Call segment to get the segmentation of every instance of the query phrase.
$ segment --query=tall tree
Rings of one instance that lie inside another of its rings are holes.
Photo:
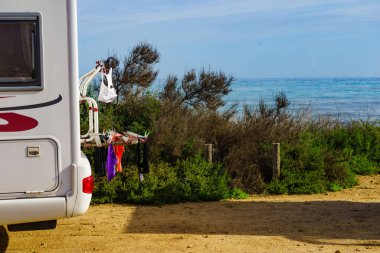
[[[233,76],[227,76],[223,71],[217,72],[203,69],[197,74],[195,70],[191,70],[186,73],[179,84],[177,76],[169,76],[166,81],[163,92],[161,93],[161,97],[167,100],[176,101],[176,103],[192,107],[196,109],[202,109],[215,110],[224,105],[225,103],[222,98],[231,91],[231,85],[233,81]]]
[[[121,67],[119,58],[115,56],[110,57],[104,61],[107,68],[113,67],[113,81],[117,94],[121,97],[139,96],[142,92],[152,84],[158,75],[158,71],[154,69],[154,65],[160,61],[160,55],[155,47],[148,43],[144,42],[141,42],[133,48],[129,55],[124,58],[122,66]]]

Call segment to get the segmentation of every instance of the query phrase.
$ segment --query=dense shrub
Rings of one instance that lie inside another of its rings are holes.
[[[366,175],[378,173],[380,172],[380,165],[374,161],[370,160],[364,155],[354,155],[349,162],[349,166],[352,172],[356,174],[362,175]]]
[[[125,203],[148,204],[153,204],[174,203],[188,201],[205,201],[225,199],[230,197],[237,198],[246,198],[247,196],[243,191],[236,189],[230,190],[229,185],[229,178],[224,169],[218,164],[209,163],[203,160],[200,156],[195,156],[197,157],[177,162],[176,166],[171,166],[167,163],[162,162],[156,165],[152,164],[150,173],[144,176],[144,181],[140,182],[136,167],[127,167],[112,180],[108,183],[105,177],[96,178],[96,182],[93,197],[93,203]]]
[[[281,168],[281,177],[269,183],[266,192],[274,194],[303,194],[320,193],[332,190],[341,189],[354,186],[357,182],[354,175],[349,169],[348,163],[341,153],[331,148],[324,140],[324,136],[318,133],[306,132],[301,135],[297,143],[285,143],[282,145]]]
[[[267,192],[277,194],[290,193],[315,193],[327,191],[334,191],[357,185],[355,174],[371,174],[380,172],[379,154],[380,150],[380,127],[366,122],[353,122],[342,124],[343,123],[336,124],[332,127],[324,124],[307,128],[300,134],[300,138],[296,142],[286,143],[282,147],[282,174],[279,180],[274,180],[268,185]]]
[[[176,166],[177,175],[181,188],[183,200],[193,201],[206,200],[217,200],[227,198],[229,198],[228,177],[224,169],[218,164],[208,163],[197,155],[194,159],[188,159],[184,161],[179,161]]]
[[[256,109],[246,109],[242,117],[234,118],[227,114],[207,111],[197,112],[191,109],[178,106],[173,107],[167,102],[160,102],[158,97],[149,94],[144,98],[136,100],[133,105],[120,104],[108,106],[102,120],[106,124],[111,116],[120,126],[131,125],[130,129],[141,133],[144,128],[151,132],[150,145],[152,161],[152,173],[148,175],[143,183],[139,183],[136,173],[128,172],[123,173],[110,183],[100,180],[95,194],[95,202],[144,203],[171,203],[182,201],[214,200],[234,196],[229,193],[233,187],[250,193],[293,194],[306,194],[340,190],[357,184],[355,174],[379,173],[380,131],[378,126],[367,123],[341,123],[337,121],[321,121],[305,120],[305,111],[293,115],[282,108],[272,107],[262,104]],[[272,142],[281,142],[281,178],[272,181]],[[214,159],[217,165],[211,165],[205,162],[196,155],[203,151],[205,142],[214,144]],[[124,161],[131,166],[134,157],[129,155]],[[133,153],[135,147],[130,147],[126,152]],[[127,171],[136,171],[132,167]]]
[[[337,127],[325,135],[328,143],[333,149],[338,151],[345,155],[348,161],[348,165],[351,171],[357,174],[363,174],[380,173],[380,127],[374,125],[367,122],[354,122],[347,125],[342,125]]]

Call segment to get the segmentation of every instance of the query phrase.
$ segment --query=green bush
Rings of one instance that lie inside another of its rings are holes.
[[[172,168],[165,163],[161,163],[157,165],[150,165],[151,172],[144,177],[144,181],[140,182],[139,176],[136,167],[128,167],[124,168],[122,173],[117,173],[116,177],[109,182],[107,181],[106,177],[101,177],[96,179],[92,202],[95,203],[125,203],[148,204],[174,203],[179,201],[178,194],[178,184],[176,175]]]
[[[286,194],[288,193],[288,189],[287,185],[283,183],[284,182],[277,179],[274,179],[268,184],[266,189],[265,192],[271,194],[279,195]]]
[[[205,201],[225,199],[230,197],[237,198],[246,198],[247,194],[238,189],[230,190],[229,185],[230,180],[224,169],[218,164],[208,163],[199,156],[195,156],[197,157],[177,162],[176,166],[171,166],[167,163],[151,164],[150,173],[144,175],[144,181],[140,182],[136,167],[125,167],[122,173],[118,173],[114,179],[107,183],[106,177],[98,177],[96,180],[92,203],[124,203],[147,204],[154,204],[175,203],[187,201]]]
[[[283,143],[281,157],[281,177],[272,181],[267,185],[266,192],[272,194],[303,194],[322,193],[330,190],[334,191],[345,188],[351,187],[358,184],[354,174],[350,169],[353,165],[350,161],[350,153],[348,150],[352,149],[346,137],[345,128],[340,128],[339,130],[335,129],[330,132],[317,132],[310,130],[302,132],[296,142]]]
[[[256,143],[245,151],[260,150],[261,157],[255,158],[255,163],[252,167],[257,171],[248,178],[244,178],[251,186],[270,194],[305,194],[320,193],[328,191],[336,191],[353,186],[357,184],[356,174],[364,174],[379,173],[379,162],[380,142],[379,127],[365,123],[354,123],[345,125],[340,124],[330,127],[323,125],[316,127],[309,125],[297,133],[297,138],[284,137],[281,143],[281,177],[271,181],[261,181],[260,177],[264,179],[268,178],[268,168],[271,168],[271,144]],[[98,178],[93,199],[93,203],[107,203],[111,202],[122,203],[154,204],[169,203],[175,203],[183,201],[199,201],[216,200],[228,198],[246,198],[248,194],[231,184],[233,182],[221,163],[211,164],[203,160],[200,155],[195,155],[198,140],[195,135],[193,138],[183,138],[181,157],[186,157],[171,164],[160,161],[156,155],[151,166],[151,173],[145,176],[145,180],[140,183],[136,168],[132,166],[128,167],[113,180],[109,183],[103,178]],[[249,153],[240,153],[230,153],[229,156],[237,154],[240,160],[250,159]],[[86,154],[91,154],[92,150],[86,150]],[[240,164],[250,166],[250,162]],[[257,181],[264,186],[256,186]],[[229,143],[234,146],[234,141]]]
[[[273,194],[304,194],[321,193],[326,191],[326,183],[321,172],[322,171],[300,171],[296,173],[293,171],[287,171],[279,180],[275,180],[269,183],[267,188],[267,192]]]
[[[380,127],[371,124],[367,122],[355,122],[350,124],[337,127],[331,132],[326,134],[327,143],[335,150],[345,155],[346,159],[349,163],[349,167],[351,171],[357,174],[366,174],[379,173],[380,169]]]
[[[331,185],[330,183],[328,190],[330,191],[337,192],[335,191],[340,191],[344,188],[339,185],[334,183],[332,183]]]
[[[351,171],[356,174],[362,175],[366,175],[380,173],[380,166],[376,162],[368,160],[369,159],[365,156],[361,155],[357,155],[352,157],[352,158],[349,162],[349,166]]]
[[[198,155],[194,158],[190,158],[176,163],[176,168],[181,190],[182,199],[188,201],[213,200],[229,198],[228,177],[224,169],[218,164],[208,163]]]
[[[249,197],[250,195],[242,190],[242,189],[234,187],[230,190],[230,196],[228,196],[232,199],[245,199]]]

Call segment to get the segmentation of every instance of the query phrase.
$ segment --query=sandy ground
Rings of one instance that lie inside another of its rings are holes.
[[[145,252],[290,252],[329,252],[333,253],[356,252],[380,252],[380,175],[360,177],[360,185],[352,189],[345,190],[341,192],[307,196],[254,196],[246,200],[232,200],[215,202],[187,203],[159,206],[105,205],[92,206],[86,215],[75,218],[60,220],[55,230],[26,232],[10,232],[0,225],[0,252]]]

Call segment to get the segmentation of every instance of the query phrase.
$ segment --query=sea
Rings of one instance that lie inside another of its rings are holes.
[[[253,109],[257,108],[260,100],[262,100],[269,105],[274,105],[274,97],[280,92],[284,92],[289,100],[290,104],[289,110],[295,112],[301,109],[309,108],[312,115],[316,117],[322,115],[336,118],[342,121],[362,120],[376,121],[380,121],[380,78],[269,78],[261,79],[253,78],[237,79],[233,82],[231,87],[232,91],[225,97],[226,105],[224,108],[231,106],[234,102],[239,102],[238,111],[242,111],[244,104]]]

